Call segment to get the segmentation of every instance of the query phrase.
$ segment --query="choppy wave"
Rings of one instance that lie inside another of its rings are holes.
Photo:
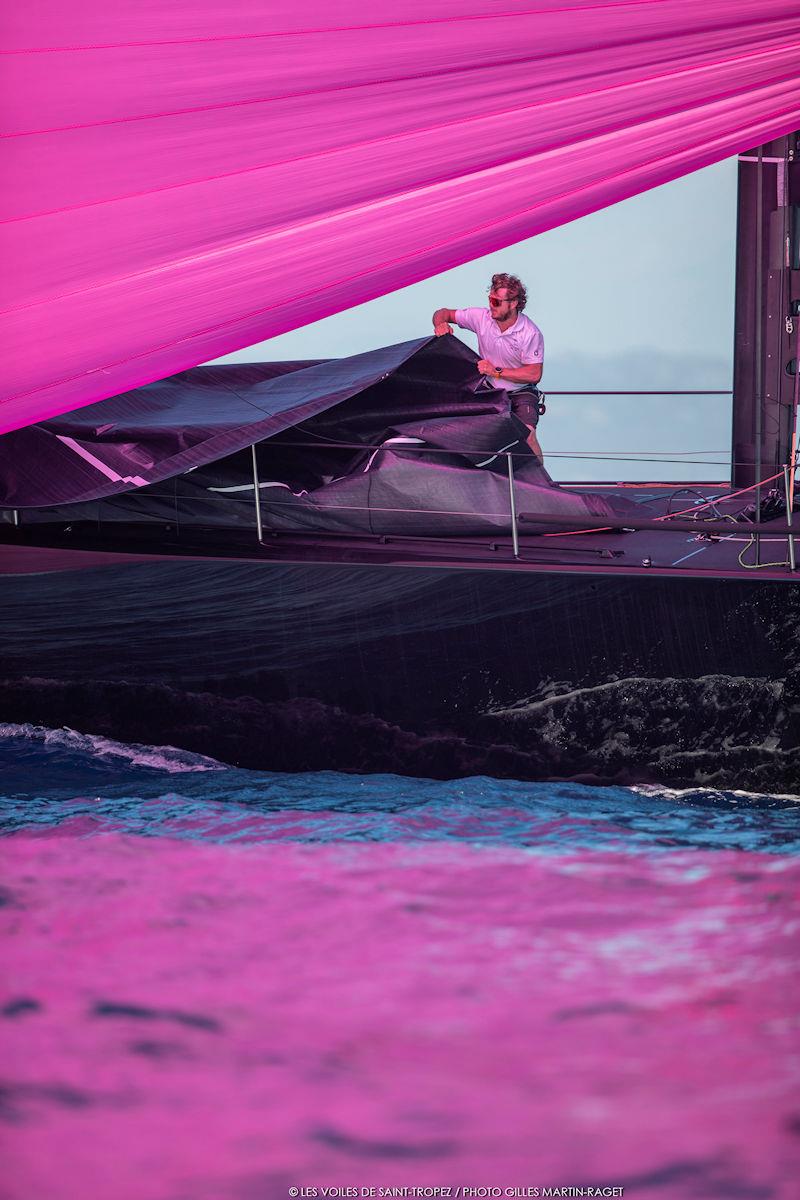
[[[633,785],[630,791],[645,796],[659,798],[680,800],[687,803],[696,800],[708,801],[713,800],[728,801],[734,804],[741,800],[746,803],[783,802],[800,805],[800,795],[789,793],[776,793],[764,794],[741,789],[734,789],[726,791],[710,788],[686,788],[682,789],[665,787],[660,785],[645,785]]]
[[[478,775],[515,779],[576,781],[589,784],[652,785],[683,788],[745,789],[758,795],[800,792],[800,729],[797,706],[782,682],[716,675],[696,679],[628,677],[580,688],[566,681],[543,684],[537,694],[465,719],[452,729],[425,724],[424,731],[397,724],[369,712],[354,712],[311,696],[277,698],[261,695],[256,685],[246,695],[187,690],[162,683],[70,681],[36,678],[0,682],[0,720],[56,729],[65,726],[110,741],[146,747],[160,741],[192,755],[255,770],[384,772],[445,780]]]
[[[454,780],[328,771],[285,774],[225,767],[203,756],[30,724],[0,725],[0,830],[9,981],[0,1011],[16,1047],[3,1083],[3,1114],[16,1138],[13,1200],[101,1195],[141,1200],[144,1162],[154,1163],[149,1200],[241,1200],[285,1195],[308,1179],[423,1185],[453,1180],[615,1181],[643,1197],[790,1197],[797,1132],[796,934],[800,841],[796,796],[704,788],[594,786],[478,776]]]
[[[224,765],[209,757],[170,746],[155,746],[122,743],[102,736],[81,733],[66,726],[56,729],[28,724],[0,723],[0,739],[22,739],[49,749],[57,749],[103,761],[128,763],[134,766],[172,773],[224,770]]]
[[[207,842],[404,843],[436,842],[515,847],[550,855],[586,850],[658,854],[685,848],[743,850],[783,854],[800,854],[796,796],[699,788],[596,786],[572,782],[534,782],[477,775],[451,781],[386,774],[355,775],[334,771],[280,773],[227,767],[206,757],[168,748],[124,744],[63,729],[0,725],[0,761],[3,783],[0,798],[0,834],[86,836],[100,832]]]

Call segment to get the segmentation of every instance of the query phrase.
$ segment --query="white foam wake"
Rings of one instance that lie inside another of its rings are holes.
[[[121,743],[98,735],[84,734],[66,727],[55,729],[29,724],[0,723],[0,738],[23,738],[49,746],[60,747],[71,752],[83,753],[90,757],[113,761],[117,760],[136,766],[141,766],[172,773],[223,770],[225,765],[209,757],[170,746],[153,746]]]
[[[736,789],[722,789],[697,786],[680,789],[654,784],[632,785],[628,790],[638,794],[653,798],[675,799],[680,800],[687,797],[701,795],[719,795],[739,797],[746,800],[759,799],[785,800],[800,803],[800,796],[795,794],[773,793],[759,793]]]

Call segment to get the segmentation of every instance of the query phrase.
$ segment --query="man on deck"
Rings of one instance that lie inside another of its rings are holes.
[[[526,288],[516,276],[505,273],[493,274],[489,294],[489,308],[439,309],[432,316],[436,336],[452,333],[451,322],[477,334],[480,357],[478,369],[495,388],[504,390],[510,394],[511,409],[529,429],[528,444],[541,463],[543,457],[536,432],[539,415],[539,399],[535,387],[541,378],[543,369],[544,343],[541,331],[523,312],[527,299]]]

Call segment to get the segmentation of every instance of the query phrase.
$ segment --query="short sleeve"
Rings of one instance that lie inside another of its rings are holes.
[[[529,327],[525,330],[520,349],[524,364],[544,363],[544,337],[538,327],[531,322]]]
[[[478,308],[469,308],[467,309],[455,310],[455,320],[457,325],[478,334],[480,326],[480,317],[482,310]]]

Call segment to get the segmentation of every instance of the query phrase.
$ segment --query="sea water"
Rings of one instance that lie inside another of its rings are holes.
[[[796,797],[469,778],[449,781],[326,773],[287,775],[245,771],[171,748],[125,745],[69,731],[5,725],[0,730],[4,1046],[0,1106],[5,1129],[3,1196],[9,1200],[256,1200],[299,1195],[620,1195],[681,1200],[694,1197],[794,1198],[800,1174],[799,801]]]

